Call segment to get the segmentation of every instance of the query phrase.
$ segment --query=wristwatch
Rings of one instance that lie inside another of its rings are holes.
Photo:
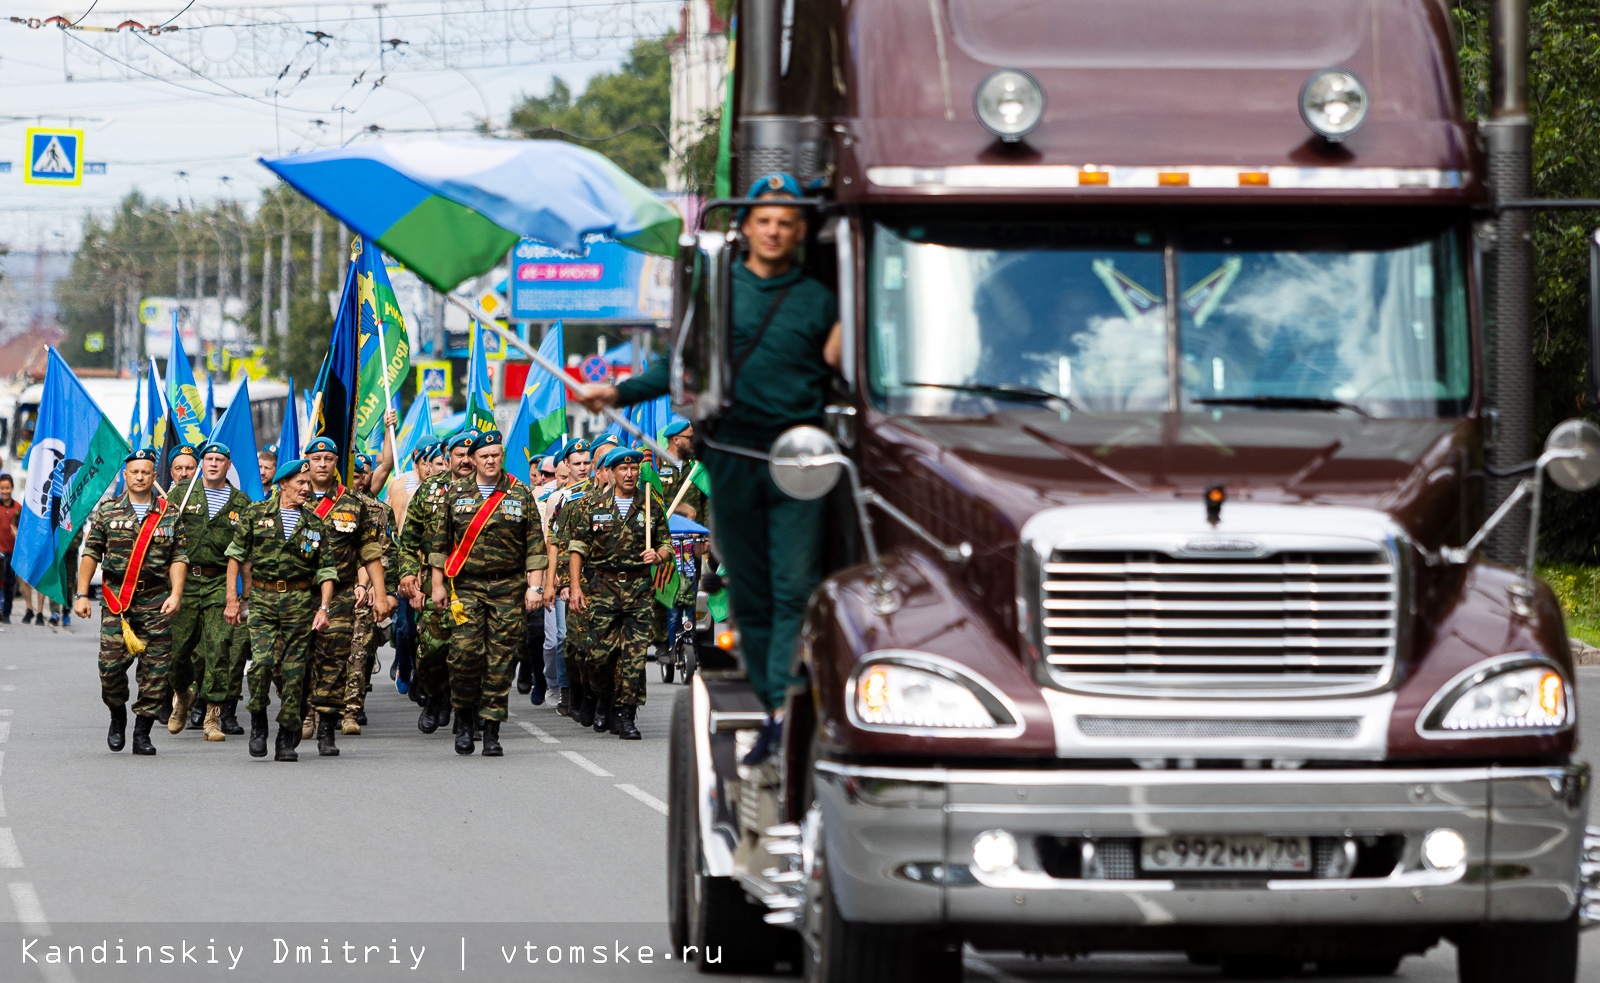
[[[544,588],[541,586],[536,586],[531,588],[535,593],[542,594],[544,593]]]
[[[91,594],[85,593],[74,594],[75,598],[88,599],[92,599]]]

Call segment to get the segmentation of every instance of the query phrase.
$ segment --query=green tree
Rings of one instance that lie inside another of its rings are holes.
[[[1530,112],[1534,125],[1534,195],[1543,198],[1600,198],[1600,31],[1600,0],[1534,0],[1531,13]],[[1546,212],[1537,213],[1535,227],[1537,287],[1533,348],[1536,370],[1536,426],[1540,441],[1556,422],[1579,413],[1585,382],[1587,344],[1588,230],[1600,220],[1600,212]],[[1600,562],[1600,511],[1586,500],[1548,486],[1542,533],[1542,553],[1553,561]],[[1488,85],[1488,0],[1464,0],[1456,6],[1464,94],[1469,113],[1480,115]]]
[[[582,93],[575,96],[566,81],[556,77],[547,96],[525,96],[512,112],[509,125],[521,136],[538,139],[559,139],[582,145],[604,154],[641,183],[656,188],[663,182],[663,166],[668,158],[667,130],[670,117],[670,63],[663,40],[643,40],[636,42],[620,71],[593,76]]]

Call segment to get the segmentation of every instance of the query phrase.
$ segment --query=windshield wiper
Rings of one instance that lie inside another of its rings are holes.
[[[1007,383],[943,383],[916,381],[901,381],[900,385],[913,387],[932,388],[986,395],[1003,399],[1044,402],[1059,402],[1072,409],[1078,408],[1067,397],[1041,389],[1023,385]]]
[[[1252,396],[1193,398],[1191,402],[1202,405],[1239,406],[1274,409],[1337,410],[1349,410],[1369,419],[1372,415],[1358,405],[1344,401],[1330,398],[1302,396],[1275,396],[1257,395]]]

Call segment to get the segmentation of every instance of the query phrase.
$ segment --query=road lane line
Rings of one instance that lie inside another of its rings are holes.
[[[517,721],[518,726],[537,739],[542,743],[551,744],[559,744],[559,740],[555,738],[547,732],[540,728],[530,723],[523,721]]]
[[[631,797],[643,803],[663,815],[667,815],[670,809],[666,803],[631,784],[617,784],[616,787]]]
[[[0,720],[0,743],[4,743],[8,741],[10,732],[11,725],[10,721]]]
[[[18,921],[35,934],[50,935],[50,928],[39,899],[31,883],[23,882],[12,882],[7,885],[17,916]]]
[[[3,789],[0,789],[0,818],[5,818],[6,814],[3,797]]]
[[[0,827],[0,868],[20,868],[24,866],[11,827]]]
[[[607,778],[614,777],[611,773],[577,752],[569,750],[560,750],[561,755],[597,777]]]
[[[0,691],[7,692],[14,692],[16,688],[14,684],[6,684],[0,687]]]
[[[4,709],[0,709],[0,717],[7,717],[12,716],[14,712],[13,709],[6,708]]]

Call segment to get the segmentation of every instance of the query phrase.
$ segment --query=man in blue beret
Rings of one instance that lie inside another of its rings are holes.
[[[799,424],[823,425],[830,374],[842,364],[842,337],[836,299],[821,283],[807,275],[796,260],[808,227],[801,209],[782,204],[801,195],[792,175],[768,175],[751,185],[749,196],[774,202],[751,207],[738,223],[747,251],[743,262],[734,266],[732,281],[732,404],[709,435],[718,442],[765,453],[780,433]],[[764,460],[709,449],[703,457],[717,506],[717,535],[751,684],[772,715],[747,760],[756,765],[778,746],[783,703],[794,680],[789,669],[808,598],[823,576],[823,530],[826,502],[789,499],[773,483]],[[615,387],[591,387],[583,403],[591,410],[646,401],[669,393],[668,359],[657,359],[646,372]]]
[[[149,733],[171,692],[167,674],[172,642],[171,619],[180,609],[187,568],[182,532],[165,500],[153,491],[158,452],[145,447],[126,456],[123,469],[124,493],[97,506],[91,514],[78,567],[74,611],[82,620],[92,616],[90,584],[97,567],[105,567],[100,592],[103,601],[98,662],[102,699],[112,716],[106,744],[115,753],[125,746],[129,690],[127,673],[134,665],[138,689],[132,750],[135,755],[156,755]]]
[[[585,644],[584,626],[588,616],[570,611],[570,527],[565,518],[568,512],[589,493],[592,487],[590,445],[581,438],[567,443],[558,453],[564,473],[563,484],[541,501],[542,514],[548,530],[547,554],[555,574],[556,599],[546,612],[544,639],[544,668],[547,691],[557,691],[556,714],[570,717],[584,726],[593,725],[592,714],[585,724],[580,715],[586,689],[583,661],[578,654]]]
[[[202,446],[200,474],[173,486],[169,495],[186,541],[189,564],[181,608],[173,620],[173,648],[169,676],[174,693],[173,709],[167,723],[170,734],[182,732],[187,711],[191,729],[203,726],[205,741],[219,742],[244,732],[236,720],[236,695],[229,699],[235,673],[243,674],[243,640],[224,619],[226,555],[249,499],[228,481],[232,453],[226,445],[213,441]]]
[[[199,455],[195,446],[188,444],[181,444],[171,449],[168,454],[168,468],[171,478],[171,486],[174,487],[190,480],[197,473],[199,465]]]

